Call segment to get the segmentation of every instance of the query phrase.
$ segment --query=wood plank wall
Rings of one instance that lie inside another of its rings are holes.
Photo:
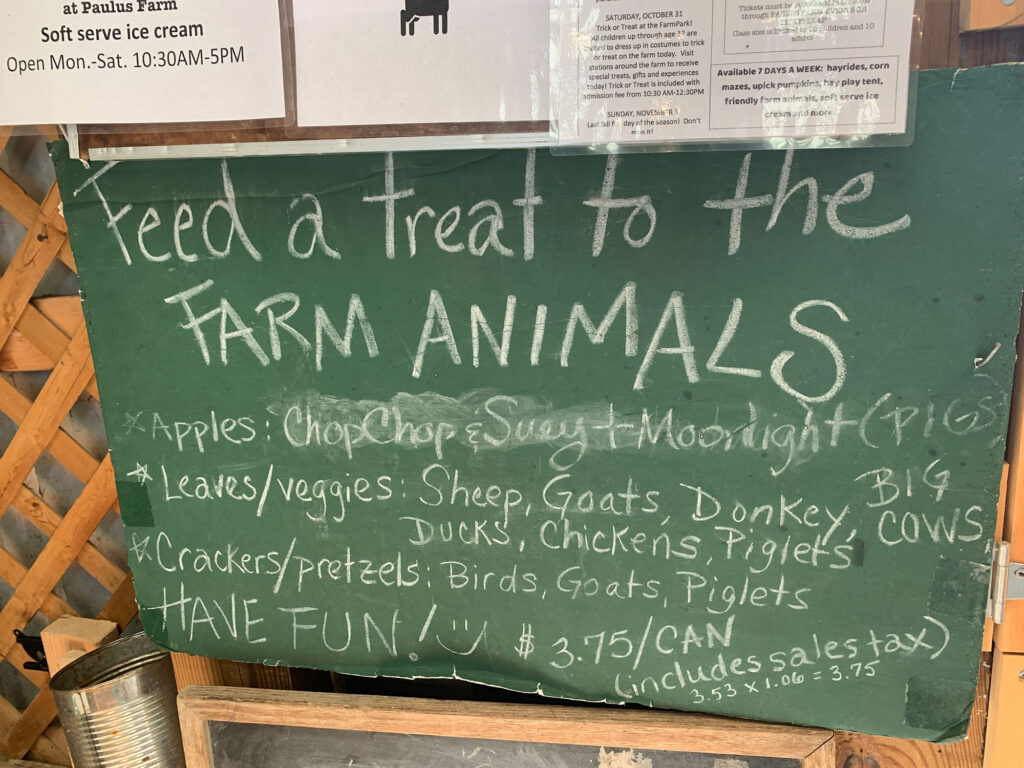
[[[78,297],[33,298],[36,287],[49,265],[56,260],[75,270],[55,186],[39,204],[8,176],[0,171],[0,206],[28,230],[12,261],[0,279],[0,371],[47,370],[50,376],[38,397],[30,398],[0,376],[0,410],[20,426],[17,433],[0,458],[0,514],[20,514],[50,540],[30,568],[0,548],[0,578],[14,588],[14,595],[0,610],[0,658],[9,662],[39,691],[24,712],[0,697],[0,759],[28,757],[51,764],[71,765],[59,726],[46,673],[23,670],[26,654],[13,640],[13,629],[21,629],[39,612],[50,621],[77,613],[52,591],[72,562],[80,564],[110,595],[99,616],[124,627],[137,612],[130,575],[105,558],[88,540],[100,520],[116,503],[110,458],[98,462],[60,426],[79,397],[98,398]],[[838,733],[837,766],[844,768],[977,768],[981,767],[990,665],[984,665],[968,741],[950,746]],[[1024,29],[1005,29],[959,34],[959,0],[925,0],[924,33],[920,51],[921,68],[962,67],[1024,60]],[[179,655],[174,664],[183,683],[224,684],[288,688],[303,685],[292,672]],[[25,485],[25,479],[45,451],[85,485],[78,499],[63,518]],[[198,143],[282,139],[282,127],[257,126],[206,128],[175,139]],[[145,136],[105,135],[101,132],[85,136],[83,146],[168,143],[168,136],[157,133]],[[0,131],[0,154],[9,140]],[[333,135],[354,135],[350,129]]]

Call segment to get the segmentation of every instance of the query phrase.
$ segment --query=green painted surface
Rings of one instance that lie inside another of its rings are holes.
[[[752,153],[742,215],[729,215],[745,159],[741,152],[621,157],[611,185],[605,157],[537,157],[533,187],[526,152],[431,153],[382,155],[122,163],[86,169],[54,150],[82,286],[138,595],[148,633],[168,648],[213,656],[397,676],[449,676],[578,699],[624,701],[937,740],[964,735],[976,676],[1021,294],[1021,66],[921,75],[916,140],[911,148],[797,152],[785,184],[783,152]],[[773,214],[772,198],[804,182]]]

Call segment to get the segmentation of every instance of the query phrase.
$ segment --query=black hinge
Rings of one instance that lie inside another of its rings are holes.
[[[40,636],[28,635],[15,628],[14,633],[17,643],[22,646],[28,655],[32,657],[33,661],[26,662],[22,665],[26,670],[30,670],[48,672],[48,666],[44,647]]]

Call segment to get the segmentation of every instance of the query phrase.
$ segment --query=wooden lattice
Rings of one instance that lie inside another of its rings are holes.
[[[0,206],[29,230],[6,272],[0,278],[0,371],[51,371],[49,379],[34,402],[0,377],[0,410],[20,426],[0,460],[0,514],[20,514],[50,539],[35,563],[28,569],[0,547],[0,578],[16,589],[12,599],[0,608],[0,659],[6,659],[40,691],[23,712],[0,697],[0,768],[5,765],[4,757],[28,757],[53,764],[70,765],[66,743],[58,723],[46,673],[23,670],[27,655],[14,641],[13,630],[23,628],[37,612],[51,620],[77,613],[52,591],[75,560],[111,594],[99,616],[124,627],[137,612],[130,575],[108,560],[87,540],[116,500],[110,458],[99,463],[60,426],[79,396],[98,398],[79,297],[31,298],[39,282],[55,258],[76,272],[55,186],[39,205],[10,178],[0,171]],[[838,765],[901,768],[981,768],[990,667],[983,665],[968,741],[950,745],[937,745],[837,732]],[[925,38],[920,49],[920,67],[972,66],[1024,59],[1024,30],[993,30],[960,37],[957,26],[959,0],[930,0],[925,7]],[[318,680],[301,679],[302,672],[173,654],[179,686],[187,683],[318,689]],[[24,484],[44,450],[86,485],[77,500],[63,518]],[[192,131],[187,140],[196,143],[268,139],[263,129],[248,138],[242,130],[222,136]],[[177,134],[135,137],[116,136],[118,143],[167,143],[185,140]],[[103,136],[86,137],[94,146],[105,146]],[[0,154],[8,141],[0,134]]]
[[[47,673],[25,670],[22,664],[30,659],[15,641],[14,630],[24,628],[38,612],[51,621],[77,612],[52,592],[70,565],[76,561],[111,595],[98,616],[124,626],[138,613],[130,575],[106,558],[88,540],[109,510],[117,507],[113,472],[109,456],[99,462],[61,427],[70,410],[81,397],[99,398],[79,297],[32,298],[38,284],[55,259],[76,271],[55,184],[39,205],[12,179],[0,171],[0,206],[28,230],[0,282],[0,370],[49,370],[45,385],[33,401],[5,379],[0,378],[0,410],[18,425],[17,432],[0,457],[0,514],[20,514],[50,540],[27,570],[14,556],[0,548],[0,577],[15,589],[12,597],[0,610],[0,655],[24,675],[39,691],[23,712],[0,697],[0,757],[31,758],[53,764],[70,765],[66,743],[55,720],[56,711]],[[24,483],[44,451],[85,484],[80,494],[63,518]],[[0,136],[0,153],[9,139]]]

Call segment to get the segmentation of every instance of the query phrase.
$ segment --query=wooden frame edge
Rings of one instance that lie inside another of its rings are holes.
[[[836,768],[837,752],[837,744],[834,735],[823,744],[816,750],[806,757],[803,764],[803,768]]]
[[[834,760],[835,744],[831,730],[723,718],[708,715],[646,710],[616,710],[591,707],[433,700],[396,697],[191,686],[179,693],[179,709],[189,768],[211,768],[208,721],[234,722],[389,733],[400,733],[527,742],[712,753],[799,759],[810,768],[830,766],[828,755]]]
[[[180,730],[187,768],[213,768],[212,754],[210,748],[210,743],[208,722],[211,718],[203,715],[203,708],[193,706],[179,695],[178,702],[178,713]]]
[[[1024,654],[1005,652],[997,646],[994,650],[989,705],[989,716],[984,735],[983,768],[1002,768],[1020,763],[1020,757],[1024,749],[1024,734],[1020,727],[1024,709]]]

